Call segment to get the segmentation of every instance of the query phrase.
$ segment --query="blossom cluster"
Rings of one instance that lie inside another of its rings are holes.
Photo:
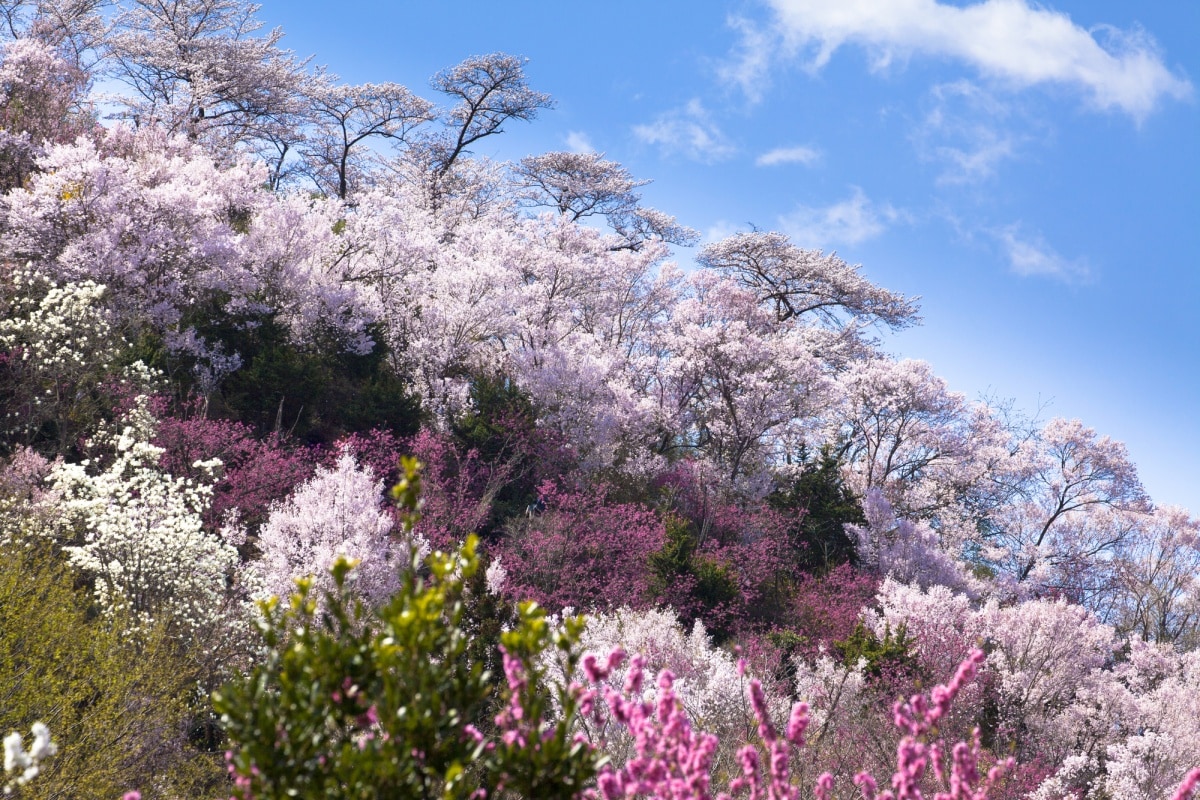
[[[57,753],[57,745],[53,742],[48,728],[44,723],[36,722],[32,726],[32,741],[28,750],[25,749],[22,737],[18,732],[11,733],[3,739],[4,759],[4,771],[0,778],[11,777],[2,784],[3,794],[8,795],[37,777],[41,769],[42,762]]]

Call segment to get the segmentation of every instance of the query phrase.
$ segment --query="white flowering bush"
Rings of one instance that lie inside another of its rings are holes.
[[[57,746],[51,739],[50,731],[43,722],[35,722],[31,727],[32,741],[29,750],[25,750],[23,738],[19,732],[12,732],[3,739],[4,759],[4,771],[0,778],[4,780],[2,787],[4,795],[10,795],[17,789],[26,784],[39,774],[42,762],[57,753]]]
[[[395,519],[383,506],[384,486],[369,467],[360,467],[351,451],[344,450],[333,468],[318,467],[313,478],[301,486],[287,500],[273,504],[269,519],[259,533],[258,545],[263,555],[260,564],[263,593],[287,597],[295,590],[295,578],[312,578],[316,596],[335,589],[329,570],[338,558],[351,558],[357,563],[349,576],[351,585],[357,593],[374,605],[381,605],[399,588],[401,570],[411,564],[409,542],[393,537]],[[430,549],[419,535],[411,534],[417,557],[423,559]]]
[[[822,736],[829,732],[839,717],[843,721],[862,716],[867,713],[872,700],[867,688],[866,660],[860,658],[854,665],[848,665],[836,660],[828,653],[823,652],[810,662],[799,658],[795,659],[795,695],[809,704],[814,743],[820,744]]]
[[[28,443],[49,427],[48,435],[57,436],[60,446],[70,443],[70,435],[85,426],[92,415],[97,384],[114,368],[117,355],[112,328],[100,303],[106,287],[90,281],[58,285],[31,269],[14,270],[4,298],[0,298],[0,355],[6,376],[7,409],[0,427],[6,439]]]
[[[164,615],[187,637],[223,621],[230,606],[229,586],[239,559],[233,542],[203,529],[202,515],[211,500],[212,485],[170,475],[157,465],[163,450],[150,443],[156,422],[141,402],[125,419],[121,433],[110,433],[100,441],[114,452],[108,462],[56,463],[46,480],[58,498],[55,530],[62,539],[70,562],[93,578],[96,602],[107,612],[125,611],[147,624]],[[220,465],[220,461],[198,462],[193,466],[210,475]]]

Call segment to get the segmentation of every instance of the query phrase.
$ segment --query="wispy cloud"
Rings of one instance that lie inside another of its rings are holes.
[[[1102,25],[1089,30],[1073,22],[1068,15],[1017,0],[988,0],[960,6],[931,0],[838,0],[769,0],[783,41],[775,51],[803,49],[811,54],[807,68],[821,70],[840,46],[854,44],[868,48],[874,68],[884,67],[895,59],[921,55],[958,60],[1014,89],[1052,83],[1081,89],[1091,104],[1100,109],[1122,111],[1140,121],[1166,98],[1184,99],[1193,95],[1191,82],[1167,68],[1153,39],[1143,29],[1124,30]],[[746,81],[762,69],[755,60],[743,58]],[[762,35],[759,29],[743,26],[743,48],[749,48],[749,35]]]
[[[1063,257],[1044,241],[1041,236],[1026,237],[1022,235],[1019,225],[1011,225],[993,232],[1003,248],[1012,271],[1019,275],[1027,277],[1047,277],[1067,283],[1078,283],[1085,282],[1091,278],[1091,272],[1086,261],[1082,259],[1071,260]]]
[[[579,131],[569,131],[566,137],[565,142],[567,147],[570,152],[580,154],[595,153],[596,149],[593,145],[586,133]]]
[[[780,228],[802,247],[828,249],[840,244],[853,245],[882,234],[889,226],[899,221],[907,221],[907,215],[888,204],[880,206],[869,199],[860,187],[854,186],[849,198],[828,206],[798,206],[794,211],[779,218]]]
[[[726,219],[718,219],[711,225],[702,232],[701,244],[708,244],[725,239],[737,233],[746,229],[746,224],[738,225]]]
[[[774,166],[790,164],[811,165],[817,162],[820,158],[821,154],[817,149],[806,146],[793,146],[791,147],[775,148],[759,156],[755,161],[756,166]]]
[[[725,83],[737,86],[752,103],[760,102],[769,84],[774,51],[777,46],[776,37],[761,28],[753,21],[743,16],[732,16],[727,19],[727,25],[738,33],[738,45],[728,59],[718,67],[717,74]]]
[[[733,155],[737,150],[716,124],[698,99],[692,99],[683,108],[673,110],[659,116],[652,123],[634,126],[633,133],[637,139],[648,144],[657,145],[664,153],[682,155],[690,159],[706,163],[720,161]]]
[[[974,183],[993,177],[1002,162],[1016,158],[1019,146],[1029,138],[1025,133],[1019,133],[1008,117],[1012,114],[1009,104],[1002,102],[992,93],[969,81],[961,80],[935,86],[929,93],[933,105],[913,133],[914,144],[923,159],[939,163],[943,170],[936,180],[940,184],[957,184]]]

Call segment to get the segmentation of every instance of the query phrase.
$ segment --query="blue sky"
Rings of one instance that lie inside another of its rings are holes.
[[[428,76],[473,54],[501,51],[527,56],[531,85],[554,96],[558,105],[531,124],[512,124],[478,152],[504,160],[555,149],[596,149],[653,182],[642,191],[647,202],[711,237],[755,227],[786,231],[801,246],[836,251],[881,286],[922,297],[923,326],[885,339],[890,353],[927,360],[960,392],[1011,398],[1026,412],[1074,417],[1127,444],[1155,501],[1200,509],[1200,110],[1200,4],[1191,0],[1088,0],[952,2],[933,0],[798,0],[564,3],[522,1],[435,3],[344,2],[335,7],[307,0],[265,0],[259,18],[288,32],[284,44],[352,82],[396,80],[432,100]]]

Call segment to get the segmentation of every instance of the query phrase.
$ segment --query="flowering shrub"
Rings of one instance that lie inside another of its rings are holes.
[[[689,632],[682,627],[676,615],[668,610],[637,610],[624,607],[589,615],[579,644],[582,652],[605,653],[618,651],[637,653],[646,686],[645,697],[652,700],[657,696],[655,688],[660,675],[672,675],[672,691],[692,724],[716,735],[720,741],[711,758],[712,767],[725,775],[735,768],[735,750],[750,725],[749,709],[745,701],[745,683],[738,670],[736,660],[728,651],[714,647],[702,623],[696,620]],[[579,728],[593,745],[602,747],[615,766],[623,766],[633,755],[634,739],[610,713],[598,713],[578,720]],[[560,683],[585,679],[585,674],[566,675],[554,658],[544,658],[549,677]],[[627,679],[628,670],[614,667],[598,688],[602,691],[621,687]],[[774,710],[778,714],[787,711],[782,702],[776,702]]]
[[[113,453],[105,464],[56,462],[48,477],[58,508],[56,532],[71,563],[93,577],[96,600],[109,613],[128,611],[148,624],[161,614],[173,622],[186,637],[228,622],[228,614],[238,615],[237,602],[228,589],[236,579],[238,532],[227,530],[225,539],[205,530],[202,517],[211,496],[211,483],[170,476],[158,466],[163,449],[150,444],[156,423],[142,403],[123,420],[120,433],[109,433],[102,441]],[[207,473],[219,466],[219,462],[200,462],[193,466]]]
[[[803,637],[790,652],[812,658],[823,646],[827,651],[833,643],[848,638],[854,631],[863,608],[872,604],[879,587],[878,579],[874,575],[856,569],[849,564],[841,564],[822,576],[802,575],[797,578],[788,615],[789,626]]]
[[[48,439],[60,453],[75,444],[75,438],[94,425],[101,409],[100,395],[103,383],[117,368],[118,340],[101,303],[106,288],[89,280],[58,285],[33,268],[15,269],[7,278],[11,283],[0,296],[0,372],[7,408],[0,425],[3,444],[30,443]]]
[[[5,795],[9,795],[16,789],[26,784],[38,775],[43,761],[57,753],[57,746],[51,739],[49,730],[44,723],[34,722],[31,730],[33,738],[29,750],[25,751],[23,740],[20,734],[16,732],[11,733],[3,739],[4,759],[4,771],[0,778],[6,778],[11,772],[11,777],[4,783],[0,785]]]
[[[353,559],[356,565],[350,572],[350,585],[372,605],[382,605],[400,585],[400,573],[411,564],[413,558],[421,559],[428,551],[428,545],[418,536],[400,539],[393,536],[393,516],[382,508],[384,487],[370,468],[360,468],[352,453],[344,449],[333,468],[317,467],[314,477],[302,485],[285,501],[273,505],[268,519],[259,532],[258,544],[261,554],[260,568],[264,593],[289,596],[296,578],[308,578],[318,592],[332,591],[329,569],[337,559]]]
[[[219,460],[222,466],[215,474],[211,501],[204,515],[206,525],[213,530],[219,529],[231,516],[250,530],[255,530],[266,521],[271,505],[287,495],[299,484],[311,477],[318,454],[307,448],[298,446],[278,434],[257,439],[251,427],[241,422],[206,418],[194,407],[183,415],[162,414],[159,419],[153,443],[163,449],[159,464],[174,476],[202,480],[206,478],[194,464]]]
[[[514,598],[535,600],[553,611],[567,608],[583,609],[614,604],[645,605],[649,600],[648,556],[663,544],[664,526],[655,513],[636,504],[607,502],[602,488],[585,491],[564,490],[547,481],[539,489],[544,509],[510,522],[505,538],[496,551],[509,571],[505,591]]]
[[[438,547],[449,548],[465,539],[467,535],[481,531],[490,521],[495,511],[496,500],[513,476],[513,465],[506,460],[485,461],[476,448],[464,451],[449,436],[423,430],[405,443],[405,450],[426,465],[426,490],[423,496],[422,515],[416,529]]]
[[[497,700],[489,699],[490,683],[482,664],[469,658],[470,638],[463,629],[465,583],[478,567],[473,538],[455,555],[434,554],[427,560],[428,580],[409,570],[399,592],[375,615],[347,591],[346,578],[353,564],[340,559],[332,568],[332,591],[325,594],[320,615],[307,579],[284,605],[275,599],[264,604],[261,628],[267,650],[265,658],[244,678],[233,681],[213,697],[232,745],[227,757],[237,796],[245,799],[305,796],[369,798],[383,795],[455,798],[505,796],[506,790],[525,797],[568,798],[579,796],[595,772],[595,757],[584,743],[573,740],[568,723],[577,706],[576,693],[563,688],[556,695],[565,717],[554,719],[538,656],[554,651],[574,670],[578,620],[554,632],[536,607],[525,605],[515,628],[503,634],[505,689]],[[406,529],[410,534],[417,499],[415,462],[409,461],[398,493],[405,502]]]
[[[93,597],[62,553],[35,530],[40,523],[30,519],[29,530],[0,542],[0,685],[4,688],[0,710],[0,732],[29,731],[32,722],[41,721],[52,731],[58,754],[40,763],[36,781],[15,791],[22,798],[71,797],[83,800],[112,800],[132,786],[155,786],[153,797],[214,797],[221,777],[197,732],[205,716],[197,711],[197,683],[209,679],[208,658],[198,646],[183,648],[162,620],[148,630],[142,621],[119,614],[98,614]],[[0,788],[21,775],[8,771],[21,760],[15,747],[9,743],[9,767],[0,770]],[[47,752],[44,737],[22,746],[26,756]],[[130,635],[130,623],[140,627],[137,636]]]
[[[746,632],[764,627],[784,616],[791,579],[787,541],[789,520],[784,514],[758,502],[729,496],[714,487],[715,477],[697,462],[683,462],[657,477],[656,484],[661,503],[671,510],[664,515],[665,539],[662,547],[650,557],[655,599],[675,609],[685,621],[701,619],[718,640],[723,641],[736,631]]]
[[[673,676],[668,670],[659,674],[657,700],[642,700],[644,658],[634,656],[622,692],[608,685],[602,694],[612,717],[629,730],[636,742],[636,756],[619,768],[605,765],[596,781],[603,800],[638,797],[666,800],[710,800],[710,791],[712,758],[717,746],[716,736],[695,732],[675,693]],[[949,754],[936,731],[960,691],[973,677],[985,654],[977,650],[960,666],[950,683],[935,687],[929,696],[914,695],[906,702],[896,702],[893,710],[894,724],[903,734],[898,747],[891,783],[894,791],[878,791],[878,782],[868,771],[859,772],[852,779],[866,800],[920,800],[932,787],[936,800],[985,800],[1004,770],[1012,767],[1011,759],[980,775],[981,750],[977,736],[974,743],[958,742]],[[792,759],[804,746],[810,722],[807,703],[793,705],[782,737],[776,730],[760,682],[751,679],[747,694],[757,722],[757,743],[739,749],[740,774],[729,781],[729,792],[716,796],[720,800],[743,796],[753,800],[793,800],[802,797],[790,771]],[[624,659],[624,651],[616,650],[603,665],[593,656],[585,657],[584,668],[593,683],[603,682]],[[835,777],[825,772],[816,779],[813,791],[818,800],[831,800]],[[762,759],[764,749],[768,766],[764,772]]]

